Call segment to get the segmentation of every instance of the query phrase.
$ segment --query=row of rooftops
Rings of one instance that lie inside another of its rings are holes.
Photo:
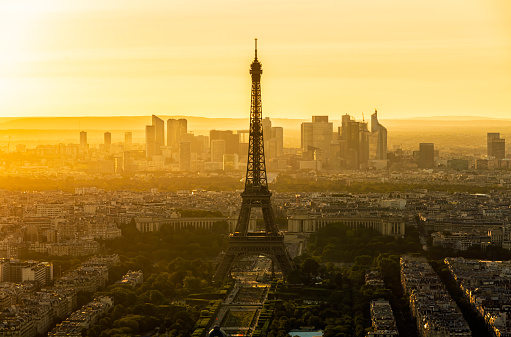
[[[77,337],[82,336],[82,330],[90,327],[98,321],[101,315],[109,311],[114,306],[114,302],[112,297],[100,296],[74,312],[64,321],[57,325],[52,331],[48,333],[48,336],[75,336]]]
[[[404,292],[409,299],[409,303],[412,315],[415,317],[418,330],[420,335],[424,337],[435,336],[443,334],[451,336],[466,337],[472,336],[471,331],[460,310],[457,305],[451,298],[445,287],[438,276],[424,257],[414,257],[405,255],[400,259],[401,276],[401,280]]]
[[[0,284],[1,304],[5,306],[0,314],[0,335],[5,331],[10,331],[19,335],[28,337],[46,333],[54,320],[60,320],[66,318],[76,308],[77,292],[83,284],[89,283],[95,287],[99,273],[104,280],[104,271],[119,261],[119,257],[115,255],[100,255],[89,258],[76,269],[69,272],[62,278],[65,282],[60,285],[58,281],[54,287],[43,288],[39,290],[32,284],[26,284],[4,283]],[[96,311],[95,317],[112,306],[113,302],[108,298],[98,300],[101,304],[95,302],[84,312]],[[80,321],[83,313],[75,312],[72,321]],[[81,337],[82,328],[79,332]]]
[[[371,301],[370,306],[371,320],[372,324],[373,332],[368,333],[367,337],[392,336],[399,336],[392,308],[388,300],[379,299]]]
[[[89,221],[98,221],[103,217],[102,221],[122,218],[126,220],[141,215],[175,216],[177,209],[198,209],[222,212],[224,216],[232,216],[238,210],[241,199],[238,191],[222,192],[211,192],[207,191],[183,193],[169,192],[160,192],[156,193],[140,192],[112,191],[99,194],[90,194],[80,195],[63,193],[50,195],[40,192],[25,193],[15,192],[0,192],[0,200],[4,200],[4,217],[0,206],[0,220],[11,222],[17,217],[8,215],[14,209],[22,208],[21,216],[27,223],[32,222],[30,218],[53,217],[66,218],[74,222],[89,218]],[[273,193],[272,203],[278,215],[290,215],[304,213],[333,214],[343,214],[348,212],[381,213],[390,212],[407,214],[419,212],[428,219],[478,219],[511,215],[508,201],[511,193],[506,191],[497,191],[490,194],[476,194],[462,193],[454,194],[417,190],[403,193],[364,193],[360,194],[338,193]]]
[[[490,330],[497,336],[511,336],[511,261],[497,261],[469,260],[462,258],[453,258],[449,257],[444,260],[454,278],[461,289],[466,299],[469,300],[479,314],[485,321]]]

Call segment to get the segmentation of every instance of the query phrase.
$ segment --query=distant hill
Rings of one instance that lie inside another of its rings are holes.
[[[101,117],[30,117],[8,118],[0,118],[0,130],[86,130],[144,130],[145,125],[151,125],[151,116],[115,116]],[[157,116],[165,120],[172,118],[186,118],[188,121],[188,130],[197,132],[199,134],[208,132],[212,129],[225,129],[240,130],[249,128],[249,118],[213,118],[201,117],[179,116]],[[287,119],[275,118],[271,120],[275,126],[280,126],[290,129],[300,128],[300,124],[305,120],[297,119]]]
[[[151,116],[98,116],[95,117],[0,117],[0,130],[90,130],[136,130],[143,131],[146,125],[151,124]],[[380,119],[381,123],[393,131],[424,130],[461,128],[466,129],[476,129],[482,131],[486,129],[498,130],[511,127],[511,119],[500,119],[487,117],[459,116],[435,116],[431,117],[420,117],[396,119]],[[158,116],[165,120],[172,118],[186,118],[188,122],[188,129],[199,134],[205,134],[212,129],[227,129],[238,130],[249,129],[249,118],[216,118],[181,116]],[[300,123],[311,120],[299,119],[272,118],[273,126],[281,126],[288,130],[300,130]],[[335,129],[340,123],[340,115],[338,119],[332,119]]]
[[[426,117],[417,117],[403,118],[403,120],[460,120],[458,121],[465,120],[508,120],[508,119],[477,116],[430,116]]]
[[[381,119],[380,123],[384,125],[389,131],[392,130],[395,132],[401,132],[417,130],[433,132],[448,130],[452,132],[467,132],[471,131],[486,132],[504,132],[504,129],[508,130],[511,126],[511,119],[501,119],[478,117],[473,119],[469,119],[453,117],[443,117],[441,118],[425,118],[421,119],[417,118],[403,119]]]

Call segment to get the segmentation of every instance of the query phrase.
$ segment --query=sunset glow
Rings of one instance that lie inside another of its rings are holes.
[[[250,93],[248,67],[253,56],[253,37],[259,38],[259,55],[264,71],[263,79],[264,115],[272,117],[305,118],[315,114],[337,116],[348,113],[358,116],[378,108],[386,118],[446,115],[508,117],[511,99],[511,6],[507,0],[409,1],[405,0],[327,1],[261,1],[257,3],[231,0],[209,1],[129,1],[3,0],[0,4],[0,116],[61,116],[146,115],[154,114],[217,117],[247,117]]]

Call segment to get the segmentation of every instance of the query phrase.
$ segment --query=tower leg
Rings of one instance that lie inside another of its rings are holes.
[[[271,205],[268,199],[268,204],[262,206],[261,208],[265,224],[265,228],[267,232],[267,234],[274,235],[278,234],[278,229],[275,220],[273,212]],[[265,201],[264,199],[263,202]]]
[[[241,235],[246,236],[248,231],[249,223],[250,219],[251,209],[250,201],[246,202],[247,201],[243,200],[242,205],[239,216],[237,222],[236,229],[235,231],[239,233],[236,235]]]

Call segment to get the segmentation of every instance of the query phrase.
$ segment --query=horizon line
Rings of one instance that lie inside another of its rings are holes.
[[[377,119],[384,120],[401,120],[434,119],[439,118],[446,119],[444,118],[460,119],[465,118],[476,119],[499,120],[511,120],[511,118],[497,117],[491,117],[475,115],[461,115],[463,116],[452,115],[419,116],[409,117],[393,117],[385,118],[380,115]],[[3,119],[44,118],[116,118],[129,117],[133,118],[138,117],[150,117],[155,114],[150,114],[146,115],[94,115],[72,116],[60,116],[56,115],[54,116],[50,115],[42,116],[0,116],[0,120]],[[172,115],[160,114],[155,116],[174,117],[187,117],[194,118],[217,119],[248,119],[251,117],[212,117],[188,115]],[[286,117],[264,116],[273,119],[303,120],[307,120],[308,118],[294,118]],[[331,115],[319,114],[313,114],[308,117],[317,116],[327,116],[331,119]],[[338,119],[340,119],[344,114],[353,115],[349,113],[342,113]]]

